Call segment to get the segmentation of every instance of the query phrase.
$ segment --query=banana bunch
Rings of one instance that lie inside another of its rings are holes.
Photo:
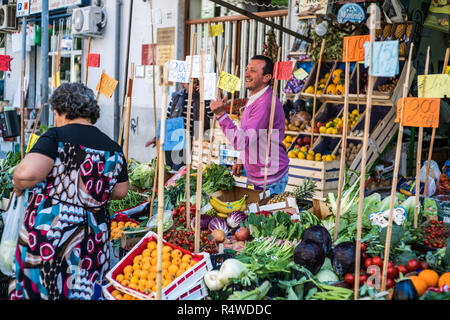
[[[212,207],[216,210],[219,217],[225,218],[229,215],[228,214],[234,211],[244,211],[247,209],[247,205],[246,201],[248,196],[246,194],[245,196],[238,200],[233,202],[226,202],[222,201],[215,197],[211,197],[210,199],[210,203]]]

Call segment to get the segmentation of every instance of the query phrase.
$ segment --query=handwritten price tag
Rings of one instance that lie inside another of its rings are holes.
[[[192,60],[193,65],[192,66],[192,78],[200,78],[200,55],[194,55],[193,57],[189,56],[186,57],[187,70],[190,71],[190,66]],[[204,74],[208,73],[212,73],[214,68],[214,59],[212,55],[205,55],[205,60],[203,65],[204,67]]]
[[[297,69],[294,73],[293,73],[296,79],[301,80],[303,80],[307,78],[309,74],[302,68]]]
[[[223,24],[221,23],[219,24],[211,25],[210,32],[210,37],[215,37],[221,35],[224,31]]]
[[[157,49],[157,45],[155,44],[143,44],[142,46],[141,59],[141,65],[154,65],[156,64],[156,60],[155,58]]]
[[[203,99],[206,100],[216,100],[217,79],[216,73],[206,73],[204,76],[204,82]]]
[[[104,73],[102,73],[101,78],[98,84],[97,85],[96,90],[106,97],[111,98],[113,94],[118,83],[118,81],[116,80]]]
[[[343,62],[351,62],[364,61],[365,55],[364,43],[370,41],[370,35],[363,35],[359,36],[351,36],[343,38]]]
[[[0,55],[0,71],[12,71],[10,65],[11,60],[13,60],[13,58],[8,55]]]
[[[188,83],[189,81],[189,70],[185,61],[177,60],[170,60],[169,63],[169,73],[168,78],[169,82],[173,82]]]
[[[277,80],[290,80],[292,76],[293,65],[293,61],[286,61],[282,62],[279,62],[275,63],[274,70],[274,75],[275,73],[275,72],[278,68],[277,76]]]
[[[96,67],[96,68],[100,67],[100,54],[90,53],[88,56],[88,67]]]
[[[378,77],[392,77],[396,76],[399,72],[399,58],[398,53],[399,43],[398,39],[393,41],[377,41],[373,43],[372,70],[371,76]],[[365,67],[369,67],[369,48],[370,42],[366,42],[364,45],[365,49]]]
[[[400,122],[400,117],[402,106],[402,102],[404,98],[404,100],[402,126],[419,127],[426,127],[439,128],[440,99],[436,98],[424,98],[408,97],[399,99],[397,106],[397,116],[395,120],[396,122]]]
[[[222,71],[220,75],[220,77],[218,87],[223,90],[232,93],[234,93],[238,87],[240,80],[239,78],[233,75],[226,72]]]
[[[434,74],[432,75],[419,75],[417,79],[418,79],[418,96],[428,98],[444,98],[445,96],[450,97],[450,75],[446,74]]]

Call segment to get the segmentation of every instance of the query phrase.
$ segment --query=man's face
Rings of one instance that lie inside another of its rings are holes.
[[[271,78],[270,74],[263,75],[263,69],[266,63],[264,60],[256,60],[250,60],[250,61],[246,68],[245,75],[244,73],[245,88],[251,91],[258,91],[263,88],[267,85]]]
[[[197,79],[194,79],[193,84],[193,92],[198,92],[199,90],[199,83]],[[189,83],[183,83],[183,86],[187,92],[189,89]]]

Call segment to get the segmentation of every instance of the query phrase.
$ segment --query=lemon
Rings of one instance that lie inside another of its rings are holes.
[[[333,128],[333,132],[331,133],[335,134],[338,134],[338,129],[337,128]]]
[[[336,160],[336,156],[333,154],[331,155],[332,159],[332,160]]]
[[[288,157],[291,158],[296,158],[296,153],[293,151],[289,151],[288,153]]]
[[[325,126],[321,126],[319,129],[319,133],[323,134],[326,133],[327,129]]]
[[[320,158],[323,156],[319,153],[316,153],[315,156],[316,158]]]
[[[300,149],[301,152],[306,152],[309,150],[304,146],[303,145]]]
[[[301,152],[300,152],[297,157],[299,159],[305,159],[306,157],[305,153]]]
[[[326,130],[326,134],[333,134],[333,128],[327,128]]]
[[[314,157],[314,151],[313,150],[309,150],[308,153],[308,155],[313,155]]]
[[[332,161],[333,159],[334,158],[330,155],[328,155],[325,157],[325,161]]]
[[[356,115],[358,115],[358,110],[356,109],[354,109],[351,114]]]
[[[314,160],[314,156],[310,154],[309,153],[306,157],[307,160]]]

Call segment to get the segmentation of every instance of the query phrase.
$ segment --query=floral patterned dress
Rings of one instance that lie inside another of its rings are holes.
[[[106,205],[113,188],[126,171],[126,161],[117,144],[114,151],[98,150],[69,142],[57,141],[57,152],[53,168],[45,180],[34,188],[29,200],[16,251],[15,276],[10,285],[10,299],[46,299],[50,300],[65,299],[77,299],[84,300],[91,299],[96,281],[101,280],[109,267],[110,244],[109,231],[109,215]]]

